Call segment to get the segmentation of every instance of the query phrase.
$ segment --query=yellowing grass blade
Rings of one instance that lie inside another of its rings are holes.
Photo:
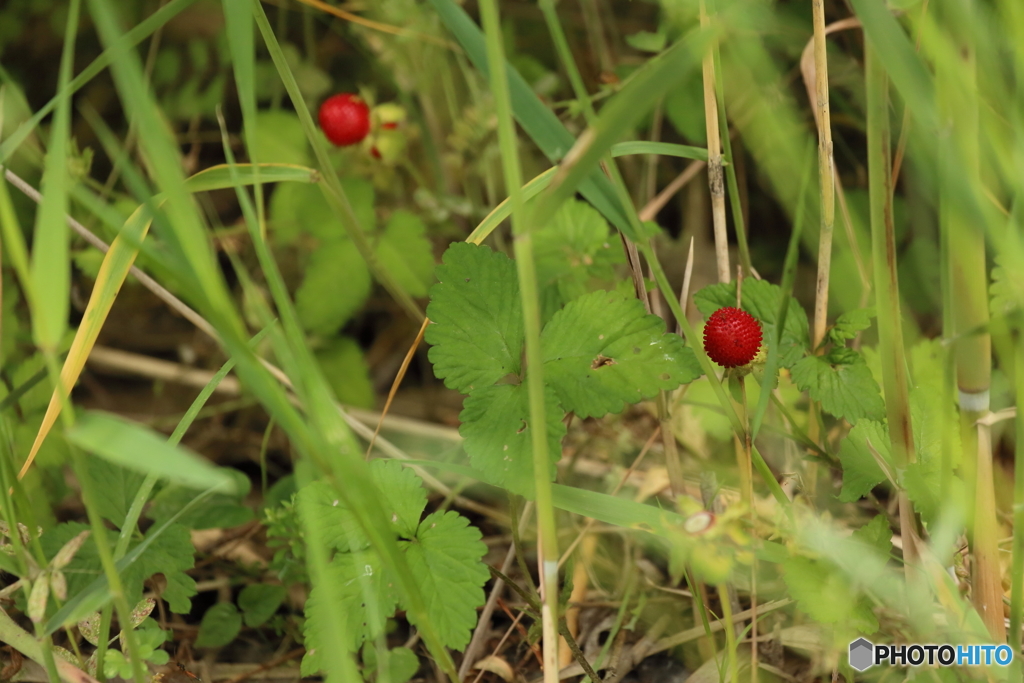
[[[79,377],[87,359],[93,348],[105,321],[139,251],[138,247],[146,237],[153,218],[145,206],[140,206],[127,220],[121,233],[113,242],[102,263],[82,321],[77,331],[61,372],[60,385],[53,393],[29,454],[19,473],[19,480],[27,472],[43,442],[59,416],[63,398],[58,391],[67,396]],[[259,164],[259,182],[295,181],[318,182],[319,174],[316,170],[299,166],[280,164]],[[217,166],[198,173],[186,181],[186,189],[196,192],[233,187],[236,183],[231,178],[226,166]],[[240,175],[239,182],[246,185],[253,184],[257,169],[251,165],[239,165],[237,170]]]

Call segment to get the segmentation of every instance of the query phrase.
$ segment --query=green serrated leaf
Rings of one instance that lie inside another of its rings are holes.
[[[427,601],[428,612],[445,645],[461,651],[467,644],[477,621],[476,609],[484,603],[483,584],[489,579],[489,572],[481,561],[487,550],[479,530],[469,525],[469,521],[454,511],[433,513],[425,518],[420,525],[414,540],[404,544],[412,573],[417,578],[422,593]]]
[[[146,550],[137,560],[126,568],[121,576],[127,598],[132,605],[142,600],[143,582],[158,572],[166,578],[166,586],[162,595],[174,613],[188,613],[191,609],[190,597],[196,593],[196,582],[185,573],[194,566],[194,549],[189,531],[186,527],[175,524],[168,527]],[[65,569],[67,578],[69,599],[89,585],[102,571],[94,539],[90,535]],[[47,557],[51,557],[71,539],[90,527],[77,523],[68,523],[60,525],[43,535],[40,540]],[[134,542],[128,550],[139,544]]]
[[[840,315],[835,324],[828,332],[829,339],[835,344],[841,344],[846,340],[854,338],[857,333],[870,327],[872,319],[875,315],[875,310],[871,308],[863,308],[849,311]]]
[[[265,623],[279,608],[287,594],[287,590],[283,585],[269,584],[250,584],[241,591],[238,597],[238,605],[243,613],[244,622],[247,627],[258,627]]]
[[[369,465],[371,478],[384,496],[382,506],[391,516],[391,521],[397,536],[408,539],[414,537],[427,502],[427,495],[418,476],[411,470],[394,461],[374,460]],[[363,550],[371,546],[356,519],[337,496],[329,483],[317,481],[301,489],[298,494],[321,516],[326,532],[324,541],[331,547],[343,552]]]
[[[680,336],[664,332],[664,322],[660,317],[647,314],[642,303],[634,297],[618,292],[597,291],[577,299],[556,314],[543,330],[541,339],[545,364],[545,380],[554,390],[565,410],[574,412],[582,418],[621,412],[624,407],[656,395],[659,390],[671,390],[700,376],[701,372],[693,351],[685,346]]]
[[[391,215],[377,243],[377,256],[382,266],[392,273],[395,279],[411,296],[420,297],[426,296],[433,277],[433,271],[435,265],[432,246],[426,235],[426,225],[420,217],[408,211],[398,210]]]
[[[885,461],[890,462],[890,443],[887,428],[883,423],[870,420],[861,420],[850,431],[842,443],[839,455],[843,471],[843,484],[839,500],[845,502],[853,502],[868,494],[876,486],[886,480],[886,476],[870,450],[874,449]]]
[[[867,635],[878,630],[878,622],[866,601],[859,597],[847,578],[829,563],[801,557],[790,557],[783,565],[783,577],[791,597],[795,599],[799,608],[820,623],[845,625]]]
[[[891,550],[892,545],[891,540],[893,534],[888,521],[885,515],[879,514],[874,517],[869,523],[858,529],[853,532],[853,537],[874,549],[882,556],[888,556]]]
[[[782,294],[781,287],[762,280],[748,279],[743,283],[741,308],[757,318],[763,328],[763,337],[766,343],[771,343],[775,336],[775,325]],[[791,297],[779,350],[780,367],[788,368],[794,365],[810,347],[809,326],[806,313],[796,300]],[[717,284],[706,286],[694,294],[694,303],[706,318],[721,307],[736,306],[736,282],[725,284]]]
[[[464,447],[474,468],[480,471],[488,483],[509,489],[529,498],[533,497],[534,481],[528,394],[525,386],[504,384],[484,387],[473,391],[465,400],[460,417],[460,433],[464,439]],[[545,403],[550,464],[548,476],[553,480],[556,472],[555,466],[561,455],[560,442],[566,431],[562,418],[564,413],[553,390],[546,386]]]
[[[439,282],[431,288],[431,300],[426,313],[433,323],[426,329],[425,340],[433,346],[428,353],[435,373],[450,388],[466,393],[476,388],[488,387],[507,375],[520,373],[524,339],[523,320],[516,267],[511,259],[486,247],[456,242],[446,251],[436,272]]]
[[[198,636],[195,642],[195,647],[207,647],[214,648],[223,647],[235,639],[242,627],[242,616],[233,603],[223,602],[211,606],[204,614],[200,626]]]
[[[832,366],[827,359],[818,356],[807,356],[792,366],[791,373],[794,383],[802,390],[808,391],[813,399],[820,402],[826,412],[855,424],[862,419],[881,420],[885,418],[885,406],[878,386],[865,362]]]
[[[327,603],[320,585],[314,586],[306,603],[306,620],[302,628],[307,652],[301,663],[302,676],[313,675],[322,670],[324,665],[323,649],[342,646],[353,652],[365,641],[383,634],[387,619],[394,615],[399,601],[390,572],[384,568],[375,552],[369,550],[364,552],[338,554],[328,567],[324,581],[332,582],[341,598],[341,604]],[[324,622],[340,613],[347,622],[347,632],[351,640],[346,643],[323,642]]]
[[[990,309],[993,317],[1005,315],[1021,307],[1024,302],[1024,275],[1014,269],[1008,269],[1003,266],[1001,256],[997,254],[995,260],[997,265],[992,269],[990,291]]]
[[[145,478],[143,474],[125,468],[101,458],[89,458],[88,463],[88,470],[97,494],[94,499],[99,513],[120,529],[135,496]]]
[[[370,293],[372,282],[369,270],[354,243],[346,239],[334,241],[321,246],[310,255],[304,278],[295,295],[296,309],[301,323],[307,331],[327,336],[333,334],[362,307]]]
[[[338,337],[322,348],[316,351],[315,356],[326,379],[339,402],[345,405],[371,409],[375,402],[375,393],[370,377],[370,370],[367,364],[362,349],[351,337]]]
[[[597,288],[611,289],[617,278],[614,266],[625,261],[620,243],[610,232],[606,220],[589,203],[571,199],[563,205],[551,220],[533,233],[538,282],[550,298],[544,308],[545,321],[563,305]]]

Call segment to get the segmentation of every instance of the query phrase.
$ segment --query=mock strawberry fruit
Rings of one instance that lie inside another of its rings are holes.
[[[730,368],[746,365],[752,361],[757,354],[762,342],[762,329],[757,320],[745,311],[734,307],[723,307],[714,312],[707,320],[704,330],[704,350],[712,360],[723,367]]]
[[[341,93],[328,98],[321,106],[318,117],[320,125],[326,136],[332,143],[338,146],[346,146],[355,144],[363,140],[370,131],[370,110],[367,104],[358,95],[350,93]]]

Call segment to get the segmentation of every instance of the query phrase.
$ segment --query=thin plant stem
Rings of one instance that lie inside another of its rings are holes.
[[[1024,418],[1018,416],[1015,422],[1016,431],[1013,524],[1014,532],[1012,550],[1010,622],[1008,636],[1008,642],[1013,651],[1019,653],[1021,649],[1022,616],[1024,618]],[[1015,349],[1015,392],[1018,406],[1024,405],[1024,346],[1018,342]],[[1014,657],[1015,680],[1020,680],[1021,664],[1018,657]]]
[[[499,14],[496,0],[482,0],[479,4],[486,40],[492,90],[498,122],[498,135],[507,194],[510,199],[514,247],[524,316],[526,375],[533,456],[534,482],[538,527],[538,561],[541,587],[544,677],[545,683],[558,683],[558,565],[559,549],[551,485],[548,474],[550,465],[543,377],[543,360],[540,344],[541,320],[532,235],[523,220],[522,177],[513,118]]]
[[[812,0],[814,39],[815,89],[815,117],[818,128],[818,146],[819,180],[821,207],[821,227],[819,243],[813,338],[813,348],[818,349],[824,337],[827,323],[829,284],[833,232],[835,215],[834,206],[834,173],[828,79],[824,8],[824,0]]]
[[[717,269],[719,282],[728,283],[731,279],[726,221],[723,163],[719,125],[714,54],[714,43],[708,49],[703,60],[703,88],[708,150],[708,171],[709,187],[711,199]],[[702,28],[707,28],[711,23],[704,0],[700,1],[700,20]]]
[[[883,384],[890,436],[891,451],[896,469],[903,470],[916,459],[909,401],[909,384],[905,359],[899,296],[892,200],[891,155],[891,139],[889,115],[888,79],[884,66],[869,41],[865,46],[866,64],[868,170],[873,265],[878,314],[879,348],[882,365]],[[899,510],[906,574],[909,585],[914,574],[919,555],[916,545],[916,524],[911,504],[902,490],[899,495]]]

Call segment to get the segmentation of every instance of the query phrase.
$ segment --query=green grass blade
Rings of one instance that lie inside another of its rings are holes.
[[[647,141],[630,141],[614,144],[611,148],[612,156],[643,155],[651,154],[708,161],[708,154],[706,148],[670,143]]]
[[[108,413],[90,411],[82,414],[67,435],[69,440],[80,447],[122,467],[145,474],[154,474],[180,485],[195,489],[202,489],[220,487],[223,492],[232,493],[234,486],[234,480],[224,472],[197,455],[170,444],[163,437],[136,424]]]
[[[81,0],[71,0],[65,32],[64,44],[59,73],[59,87],[63,95],[58,98],[46,156],[42,185],[43,199],[36,214],[36,218],[30,270],[34,295],[32,315],[33,340],[41,348],[50,353],[55,351],[66,331],[69,310],[70,268],[68,229],[65,218],[68,202],[68,165],[71,99],[66,87],[71,78]]]

